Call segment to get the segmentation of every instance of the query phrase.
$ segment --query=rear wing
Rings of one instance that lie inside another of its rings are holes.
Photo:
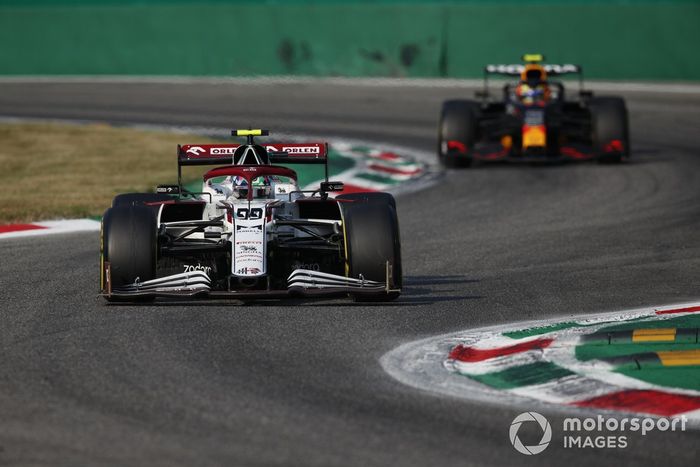
[[[328,143],[278,143],[263,145],[268,154],[271,163],[312,164],[327,164]],[[178,145],[178,165],[182,166],[197,165],[213,165],[227,163],[234,164],[234,152],[242,144],[211,144],[207,145]]]
[[[521,64],[490,64],[485,67],[484,70],[485,75],[519,76],[525,70],[525,65]],[[582,66],[571,64],[544,64],[542,66],[548,75],[554,76],[572,74],[582,74]]]
[[[493,75],[508,76],[520,76],[525,69],[525,65],[521,64],[489,64],[484,67],[484,77],[483,90],[475,92],[477,96],[487,100],[489,93],[489,89],[488,84],[489,76]],[[583,93],[583,71],[581,66],[572,64],[543,64],[542,66],[549,76],[578,75],[579,87],[579,93]]]
[[[276,143],[260,145],[266,150],[270,164],[324,164],[325,179],[328,183],[328,143]],[[182,189],[182,166],[236,164],[234,154],[237,149],[245,144],[232,144],[222,144],[178,145],[177,151],[178,163],[178,188]]]

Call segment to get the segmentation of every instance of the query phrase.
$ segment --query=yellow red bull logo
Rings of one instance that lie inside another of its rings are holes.
[[[522,145],[523,149],[527,149],[533,147],[546,147],[546,129],[544,125],[538,125],[532,126],[524,125],[522,128]]]

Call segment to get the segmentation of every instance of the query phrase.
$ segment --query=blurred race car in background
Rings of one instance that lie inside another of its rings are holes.
[[[484,88],[475,94],[480,100],[448,100],[443,103],[439,124],[438,155],[441,162],[448,167],[467,167],[474,161],[550,161],[566,159],[583,160],[596,159],[602,162],[619,162],[630,155],[628,117],[625,101],[620,97],[594,97],[592,92],[583,90],[582,67],[570,64],[557,65],[540,63],[545,59],[540,53],[523,55],[524,64],[502,65],[487,65],[484,70]],[[578,75],[579,87],[576,100],[568,100],[563,83],[550,80],[549,76]],[[504,84],[501,99],[494,99],[489,88],[489,79],[491,75],[520,77],[518,81]]]
[[[103,216],[101,234],[101,294],[109,301],[141,301],[161,297],[196,297],[248,299],[299,296],[350,296],[359,301],[382,301],[395,299],[400,294],[402,281],[399,229],[395,200],[389,193],[353,193],[330,197],[329,193],[343,190],[343,183],[328,181],[327,143],[281,143],[258,145],[253,137],[269,135],[266,130],[233,130],[233,136],[246,136],[246,144],[178,145],[178,185],[160,185],[155,193],[129,193],[118,195]],[[297,185],[297,173],[289,168],[274,164],[325,164],[325,180],[314,191],[302,191]],[[182,185],[182,166],[219,165],[204,174],[201,192],[187,192]]]

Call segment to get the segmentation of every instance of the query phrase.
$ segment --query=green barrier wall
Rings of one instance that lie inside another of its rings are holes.
[[[550,62],[571,62],[583,65],[587,77],[601,79],[700,80],[700,60],[695,49],[700,45],[700,1],[600,1],[546,0],[542,1],[470,0],[438,3],[418,0],[401,2],[388,0],[342,2],[338,0],[259,2],[236,0],[187,1],[127,0],[0,0],[0,75],[67,74],[204,75],[229,76],[268,75],[460,77],[479,77],[484,63],[517,62],[523,52],[543,52]]]
[[[582,65],[587,77],[602,79],[689,80],[700,80],[700,56],[696,50],[700,45],[700,2],[684,3],[647,3],[603,4],[594,2],[575,4],[528,5],[526,9],[494,4],[473,6],[452,6],[447,25],[447,76],[474,76],[474,63],[512,62],[520,51],[541,51],[551,63],[568,62]]]

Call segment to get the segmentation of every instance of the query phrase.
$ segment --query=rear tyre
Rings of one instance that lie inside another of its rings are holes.
[[[386,265],[387,261],[393,266],[393,284],[388,284],[394,288],[400,288],[402,284],[402,270],[400,238],[398,220],[395,209],[390,203],[370,202],[360,203],[341,203],[343,217],[349,277],[357,278],[361,275],[366,279],[384,283],[386,279]],[[357,301],[377,302],[394,300],[399,296],[399,292],[381,292],[374,294],[356,294],[352,297]]]
[[[478,119],[480,107],[477,102],[466,100],[450,100],[443,103],[438,132],[438,156],[440,161],[444,166],[452,168],[459,167],[469,167],[472,163],[472,158],[470,154],[477,137]],[[454,144],[459,147],[449,147]]]
[[[154,279],[156,275],[157,247],[157,229],[155,213],[148,207],[144,206],[134,205],[130,206],[120,206],[107,209],[102,219],[101,262],[104,268],[105,261],[110,263],[111,288],[116,288],[131,284],[138,278],[141,282]],[[103,272],[101,290],[105,291],[106,285]]]
[[[589,106],[591,114],[592,142],[599,154],[599,163],[619,163],[624,158],[628,158],[630,154],[628,116],[624,99],[617,97],[604,97],[591,99]]]

